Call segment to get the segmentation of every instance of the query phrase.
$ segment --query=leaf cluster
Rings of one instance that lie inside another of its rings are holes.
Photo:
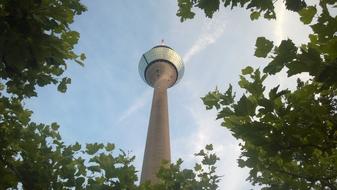
[[[32,111],[25,108],[23,103],[26,99],[37,95],[36,86],[42,87],[51,84],[58,84],[59,92],[65,92],[72,79],[62,76],[67,67],[67,62],[74,61],[83,66],[84,54],[77,55],[73,50],[79,39],[79,33],[70,29],[69,26],[73,21],[75,15],[79,15],[87,9],[77,0],[0,0],[0,147],[0,189],[23,189],[34,190],[57,189],[119,190],[154,189],[175,189],[175,181],[201,189],[216,189],[219,180],[215,173],[215,163],[218,159],[214,153],[210,153],[212,146],[208,145],[202,155],[203,161],[196,170],[180,170],[181,160],[167,168],[162,168],[159,175],[163,182],[159,185],[144,184],[140,186],[136,185],[137,179],[137,172],[133,163],[135,158],[122,150],[116,153],[114,144],[91,143],[84,146],[78,143],[66,145],[58,132],[59,126],[56,122],[49,125],[36,123],[31,121]],[[184,183],[183,179],[189,179],[189,183]],[[208,171],[204,169],[207,165]]]
[[[261,14],[267,19],[275,19],[276,17],[274,9],[274,3],[277,1],[269,0],[178,0],[178,6],[179,8],[176,14],[180,18],[181,22],[185,21],[185,20],[194,18],[195,14],[193,10],[194,7],[198,8],[204,11],[206,17],[211,18],[213,17],[214,13],[218,11],[220,7],[220,5],[225,7],[229,7],[232,9],[235,7],[243,7],[252,12],[250,16],[251,20],[255,20],[259,18]],[[284,0],[285,5],[288,10],[295,11],[297,12],[307,6],[305,0]],[[312,13],[307,11],[306,14],[310,14]]]
[[[337,80],[336,76],[337,66],[337,35],[337,17],[329,13],[335,11],[336,1],[322,1],[318,5],[306,6],[305,2],[297,9],[287,8],[298,13],[303,24],[309,24],[312,29],[313,33],[309,35],[310,42],[297,47],[291,39],[283,40],[279,46],[274,46],[273,42],[263,37],[257,38],[255,56],[263,58],[267,57],[272,60],[262,71],[249,67],[243,68],[238,85],[246,92],[236,100],[231,84],[225,93],[218,90],[210,92],[202,99],[208,110],[214,108],[218,110],[218,119],[223,120],[222,125],[231,131],[234,137],[241,140],[240,146],[242,151],[238,163],[240,167],[247,167],[251,170],[248,179],[254,184],[265,185],[264,189],[337,189]],[[272,75],[278,74],[283,69],[287,71],[288,77],[294,76],[298,74],[306,73],[310,74],[310,79],[303,81],[298,78],[296,90],[283,89],[279,89],[279,85],[269,90],[264,85],[264,81]]]
[[[1,175],[0,182],[0,189],[20,189],[20,185],[23,189],[34,189],[38,190],[49,189],[133,189],[136,187],[134,183],[137,179],[135,167],[132,164],[135,158],[127,154],[121,150],[116,157],[114,153],[115,148],[114,144],[107,143],[106,145],[97,143],[89,144],[84,148],[78,143],[67,145],[64,143],[58,131],[59,126],[56,122],[49,125],[32,123],[30,118],[33,111],[24,108],[22,102],[19,98],[7,97],[2,96],[0,99],[0,171]]]
[[[59,126],[55,123],[49,125],[30,123],[26,126],[16,125],[5,126],[8,128],[1,128],[1,133],[5,135],[5,139],[1,138],[0,163],[0,172],[2,176],[0,180],[0,188],[5,189],[12,188],[16,189],[20,183],[24,189],[34,189],[38,190],[47,189],[133,189],[136,187],[134,183],[137,179],[135,167],[131,164],[134,158],[121,151],[120,155],[114,156],[114,145],[109,143],[105,145],[101,144],[87,144],[86,148],[82,148],[80,144],[76,143],[72,145],[65,145],[60,136],[58,130]]]
[[[0,179],[0,189],[19,189],[20,185],[24,189],[34,189],[38,190],[49,189],[89,189],[119,190],[123,189],[128,190],[172,190],[187,189],[214,190],[218,188],[220,177],[215,174],[216,169],[215,164],[219,159],[213,151],[213,145],[207,145],[205,149],[200,151],[196,156],[201,158],[201,163],[197,163],[193,169],[181,169],[182,160],[180,159],[174,164],[164,163],[158,174],[159,182],[158,184],[145,183],[140,185],[136,185],[137,179],[136,170],[133,164],[135,157],[130,155],[122,150],[116,156],[115,145],[110,143],[105,144],[99,143],[88,144],[84,147],[78,143],[70,145],[65,145],[58,131],[59,126],[54,122],[50,125],[38,124],[31,122],[27,122],[27,126],[22,127],[21,123],[14,125],[11,123],[0,131],[7,138],[1,138],[0,161],[0,172],[2,176]],[[26,110],[21,109],[17,112],[25,112]]]
[[[77,44],[79,37],[79,33],[70,29],[69,26],[73,21],[75,15],[79,15],[87,9],[77,0],[24,0],[0,0],[0,76],[1,80],[5,85],[6,92],[20,98],[36,96],[36,86],[44,86],[50,84],[59,84],[59,91],[64,92],[66,89],[66,84],[70,83],[70,79],[61,77],[67,66],[67,61],[73,60],[82,65],[85,58],[84,54],[78,55],[73,50],[75,44]]]
[[[194,155],[201,160],[199,163],[196,163],[193,169],[182,169],[181,166],[184,160],[178,159],[175,163],[171,163],[163,162],[162,166],[159,171],[157,175],[159,181],[157,184],[145,183],[140,186],[140,189],[153,190],[214,190],[218,189],[218,184],[220,181],[220,176],[215,174],[216,170],[216,163],[219,159],[216,155],[213,150],[213,146],[210,144],[203,149],[198,153]]]

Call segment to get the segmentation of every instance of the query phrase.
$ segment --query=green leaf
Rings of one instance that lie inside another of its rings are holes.
[[[309,7],[304,8],[299,11],[300,19],[304,24],[309,24],[311,23],[313,18],[317,12],[316,7],[312,6],[307,6]]]
[[[241,88],[245,89],[249,89],[250,84],[251,84],[244,76],[240,76],[240,79],[238,83]]]
[[[58,91],[62,92],[62,93],[66,92],[67,88],[67,84],[70,84],[71,83],[71,79],[66,77],[62,79],[58,86]]]
[[[194,17],[195,13],[191,11],[191,10],[193,6],[193,5],[192,1],[188,0],[178,0],[178,4],[179,8],[176,14],[179,18],[180,16],[180,21],[182,22],[186,20],[187,19],[192,19]]]
[[[256,105],[251,101],[244,95],[243,95],[235,106],[234,108],[237,115],[240,116],[253,115],[255,112]]]
[[[80,34],[78,32],[74,31],[69,31],[67,32],[62,34],[62,36],[61,36],[65,42],[66,42],[70,45],[76,44],[78,42]]]
[[[288,75],[288,76],[292,76],[296,74],[305,72],[309,72],[309,74],[313,76],[317,76],[323,65],[322,66],[322,61],[320,55],[320,53],[315,49],[309,47],[307,51],[306,50],[302,50],[302,53],[298,55],[298,57],[296,61],[290,62],[287,66],[289,70],[287,71]]]
[[[20,111],[18,115],[18,117],[19,121],[23,124],[21,125],[27,125],[30,120],[30,117],[32,113],[32,111],[26,110],[22,111]]]
[[[205,156],[206,154],[204,150],[200,150],[199,153],[194,154],[197,156]]]
[[[115,145],[111,143],[108,143],[105,147],[106,151],[111,151],[115,149]]]
[[[195,164],[194,170],[196,171],[200,171],[202,169],[202,165],[200,164]]]
[[[114,157],[113,159],[112,155],[100,155],[99,158],[99,162],[102,169],[105,170],[105,174],[106,178],[108,178],[109,179],[114,177],[114,170],[113,170],[115,162],[114,161]]]
[[[233,115],[234,113],[231,108],[227,107],[224,107],[218,114],[216,119],[221,119],[226,117],[229,116]]]
[[[321,43],[321,48],[320,50],[326,55],[326,59],[330,60],[333,61],[331,60],[336,60],[337,58],[337,50],[336,52],[337,46],[337,36],[332,37],[329,41],[322,44]],[[335,24],[337,28],[337,23],[335,23]]]
[[[239,159],[237,160],[238,162],[238,166],[242,168],[246,166],[245,161],[243,159]]]
[[[51,128],[55,131],[57,131],[58,130],[60,126],[56,123],[55,122],[51,124]]]
[[[263,107],[264,107],[264,113],[273,111],[274,107],[272,102],[270,100],[263,98],[264,99],[260,99],[258,102],[259,105]]]
[[[257,20],[260,16],[260,12],[255,11],[250,14],[250,18],[253,22],[253,20]]]
[[[87,58],[86,57],[84,53],[81,53],[80,56],[80,60],[83,61]]]
[[[323,84],[322,88],[329,88],[329,86],[336,86],[337,84],[337,77],[336,73],[337,67],[337,59],[336,61],[329,64],[325,65],[319,73],[317,77],[317,81],[322,82]]]
[[[77,142],[72,146],[74,152],[75,151],[79,151],[81,149],[81,145]]]
[[[98,150],[103,148],[104,146],[102,143],[98,144],[99,143],[96,143],[92,144],[87,144],[86,147],[87,150],[85,151],[90,155],[91,155],[95,154]]]
[[[247,67],[241,70],[242,74],[243,75],[247,75],[253,73],[254,69],[252,67],[248,66]]]
[[[211,144],[209,144],[205,146],[205,149],[209,151],[212,151],[213,149],[213,145]]]
[[[297,53],[297,48],[293,42],[291,42],[293,41],[289,39],[287,40],[283,40],[280,45],[279,47],[275,48],[275,53],[276,55],[272,61],[265,67],[263,71],[266,73],[273,74],[275,74],[280,71],[288,64],[292,62],[296,59]]]
[[[264,37],[258,37],[256,41],[255,47],[256,45],[255,54],[253,54],[257,57],[261,57],[265,58],[271,50],[273,47],[273,42],[268,40]]]
[[[208,165],[215,165],[215,164],[219,158],[214,154],[210,154],[209,156],[205,156],[202,161],[203,164]]]
[[[63,68],[59,67],[53,67],[51,71],[54,75],[59,76],[62,74],[63,74],[64,71]]]
[[[220,104],[223,105],[228,105],[233,103],[234,102],[235,94],[233,94],[232,90],[232,86],[230,83],[229,86],[225,93],[220,95]]]
[[[76,183],[76,187],[79,188],[80,188],[85,181],[85,178],[83,177],[78,177],[80,178],[76,178],[75,183]]]
[[[98,166],[88,166],[88,169],[93,172],[101,172],[101,168]]]
[[[0,84],[0,91],[4,90],[5,89],[5,85],[1,83]]]
[[[218,103],[220,99],[220,93],[216,90],[212,92],[209,92],[205,97],[201,98],[204,104],[205,106],[206,104],[206,109],[213,109],[211,108],[216,107],[216,109],[219,109],[220,107],[219,103]]]
[[[198,7],[203,9],[206,16],[207,17],[212,18],[215,11],[217,11],[219,8],[220,0],[199,0],[197,4],[195,5]]]
[[[307,6],[306,5],[306,4],[304,0],[285,0],[286,8],[289,10],[297,12],[298,11]]]

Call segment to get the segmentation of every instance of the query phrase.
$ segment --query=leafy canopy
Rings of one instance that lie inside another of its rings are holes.
[[[229,7],[232,9],[235,7],[244,7],[249,10],[250,10],[251,14],[250,16],[252,20],[258,19],[262,13],[264,18],[271,19],[275,19],[276,17],[274,9],[274,5],[277,0],[220,0],[178,0],[178,4],[179,8],[177,12],[177,16],[180,17],[180,20],[183,21],[194,18],[195,14],[193,10],[194,7],[198,8],[204,11],[206,17],[212,18],[215,12],[218,11],[220,6]],[[301,10],[306,6],[306,2],[303,0],[284,0],[287,9],[293,11],[297,11]],[[306,15],[312,15],[312,10],[304,11]]]
[[[337,189],[337,79],[336,75],[337,67],[337,16],[330,13],[336,12],[337,5],[336,0],[321,0],[318,4],[309,6],[303,1],[286,0],[285,3],[288,10],[297,12],[302,23],[310,26],[312,30],[307,44],[297,45],[290,39],[284,40],[277,46],[264,37],[257,38],[256,43],[255,56],[263,58],[267,57],[271,59],[268,65],[264,67],[263,71],[249,67],[242,69],[242,74],[238,83],[241,88],[245,90],[244,94],[237,99],[231,85],[225,93],[218,90],[210,92],[202,99],[208,110],[214,108],[218,110],[218,119],[222,120],[222,126],[230,130],[234,137],[241,140],[241,153],[238,163],[240,167],[246,167],[250,169],[248,180],[255,184],[264,185],[264,189]],[[252,10],[251,20],[257,19],[260,13],[265,13],[265,18],[272,18],[274,11],[271,1],[237,0],[224,0],[225,7],[230,4],[234,7],[240,5]],[[305,73],[310,74],[310,79],[304,80],[298,79],[296,88],[291,90],[287,89],[280,89],[278,84],[269,90],[264,86],[264,81],[272,75],[278,75],[282,70],[286,70],[289,77]],[[201,1],[177,1],[181,2],[193,2],[191,7],[196,6],[204,10],[207,16],[211,17],[218,8],[202,5]],[[181,5],[177,15],[183,20],[193,17],[187,17],[185,8]],[[219,1],[210,1],[209,4],[219,4]]]
[[[210,144],[205,146],[205,148],[195,155],[201,161],[198,163],[196,163],[193,169],[181,169],[182,159],[178,159],[175,164],[169,164],[169,166],[164,162],[157,175],[159,179],[158,184],[152,184],[146,183],[141,185],[139,189],[150,190],[215,190],[219,188],[218,184],[220,181],[220,176],[216,175],[216,164],[219,159],[216,155],[213,150],[213,146]]]
[[[70,78],[61,77],[67,66],[67,61],[73,60],[83,65],[82,61],[86,58],[84,54],[77,55],[73,50],[75,44],[77,44],[79,37],[79,33],[70,29],[69,26],[73,21],[75,15],[79,15],[87,9],[77,0],[14,0],[0,0],[0,76],[2,85],[5,84],[5,89],[7,93],[12,94],[20,98],[36,96],[36,86],[44,86],[48,84],[58,84],[58,90],[62,92],[66,91],[66,85],[70,83]]]
[[[69,25],[72,23],[75,15],[79,15],[87,9],[77,0],[0,0],[0,150],[0,189],[21,189],[36,190],[55,189],[122,190],[151,189],[155,190],[164,189],[218,189],[219,176],[215,175],[215,165],[218,158],[214,153],[211,145],[206,146],[205,150],[200,151],[196,156],[201,158],[203,162],[196,164],[195,169],[181,169],[181,159],[174,164],[161,168],[159,174],[160,183],[155,185],[148,183],[136,186],[137,179],[136,170],[133,164],[135,157],[121,150],[116,151],[114,144],[91,143],[84,146],[78,143],[66,145],[58,132],[59,126],[56,122],[49,125],[36,123],[31,121],[32,111],[24,107],[24,100],[37,95],[36,86],[42,87],[51,84],[57,84],[59,92],[65,92],[72,79],[62,76],[69,62],[74,61],[83,66],[84,54],[77,55],[73,49],[79,38],[79,33],[70,29]]]

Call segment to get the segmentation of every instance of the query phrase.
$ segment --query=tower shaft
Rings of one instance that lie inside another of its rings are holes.
[[[154,90],[150,118],[147,135],[147,138],[144,156],[140,183],[147,181],[151,181],[151,183],[157,183],[158,181],[156,175],[160,168],[161,164],[163,160],[170,161],[171,157],[170,152],[169,122],[167,93],[167,89],[172,83],[174,77],[172,77],[175,71],[173,67],[169,64],[165,63],[156,63],[147,70],[147,75],[153,84]]]
[[[148,128],[146,145],[143,162],[143,166],[141,176],[141,183],[149,180],[153,183],[157,183],[157,179],[156,175],[160,167],[163,160],[170,161],[170,149],[169,126],[168,110],[167,93],[167,88],[162,88],[158,87],[154,89],[150,119]]]

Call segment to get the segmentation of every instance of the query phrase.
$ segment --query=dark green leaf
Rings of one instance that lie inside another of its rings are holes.
[[[89,166],[88,169],[93,172],[101,172],[101,168],[98,166]]]
[[[273,74],[275,74],[280,71],[288,64],[296,59],[297,53],[297,48],[292,41],[293,40],[287,39],[289,40],[283,40],[280,45],[279,47],[275,48],[275,52],[276,56],[264,69],[263,71],[266,73]]]
[[[104,147],[104,145],[100,143],[101,144],[95,143],[93,144],[87,144],[86,147],[87,150],[85,151],[90,155],[92,155],[96,153],[96,152]]]
[[[193,6],[193,4],[191,0],[178,0],[178,4],[179,8],[176,15],[179,17],[180,17],[180,21],[182,22],[186,20],[187,19],[192,19],[194,17],[195,13],[191,11],[191,10]]]
[[[220,107],[219,103],[218,103],[220,99],[220,95],[218,91],[216,89],[215,91],[208,93],[205,97],[201,98],[203,102],[206,106],[207,109],[213,109],[211,108],[216,107],[218,110]]]
[[[255,112],[256,105],[251,101],[244,95],[243,95],[238,102],[238,103],[234,108],[237,115],[240,116],[253,115]]]
[[[213,149],[213,145],[211,144],[207,144],[209,145],[206,145],[205,149],[209,151],[212,151]]]
[[[72,149],[73,147],[73,151],[79,151],[81,149],[81,145],[77,142],[73,145]]]
[[[255,47],[256,45],[255,54],[253,54],[257,57],[263,57],[265,58],[271,50],[273,47],[273,42],[268,40],[264,37],[258,37],[256,41]]]
[[[71,83],[71,79],[66,77],[64,78],[63,78],[58,86],[58,91],[62,92],[62,93],[66,92],[67,88],[67,84],[70,84]]]
[[[106,151],[111,151],[115,149],[115,145],[111,143],[108,143],[105,147]]]
[[[313,6],[309,6],[305,8],[303,8],[300,12],[299,10],[300,20],[305,24],[310,24],[317,11],[315,7]]]
[[[243,75],[247,75],[253,73],[254,69],[252,67],[248,66],[247,67],[241,70],[242,74]]]
[[[198,7],[203,9],[206,16],[207,17],[212,18],[215,11],[216,12],[219,8],[220,0],[199,0],[197,4],[195,5]]]
[[[306,4],[304,0],[285,0],[286,8],[289,10],[297,12],[301,10],[302,8],[306,7]]]
[[[250,14],[250,18],[251,20],[255,20],[259,19],[260,15],[260,12],[255,11]]]
[[[60,126],[56,123],[52,123],[51,126],[52,129],[56,131],[58,130]]]

